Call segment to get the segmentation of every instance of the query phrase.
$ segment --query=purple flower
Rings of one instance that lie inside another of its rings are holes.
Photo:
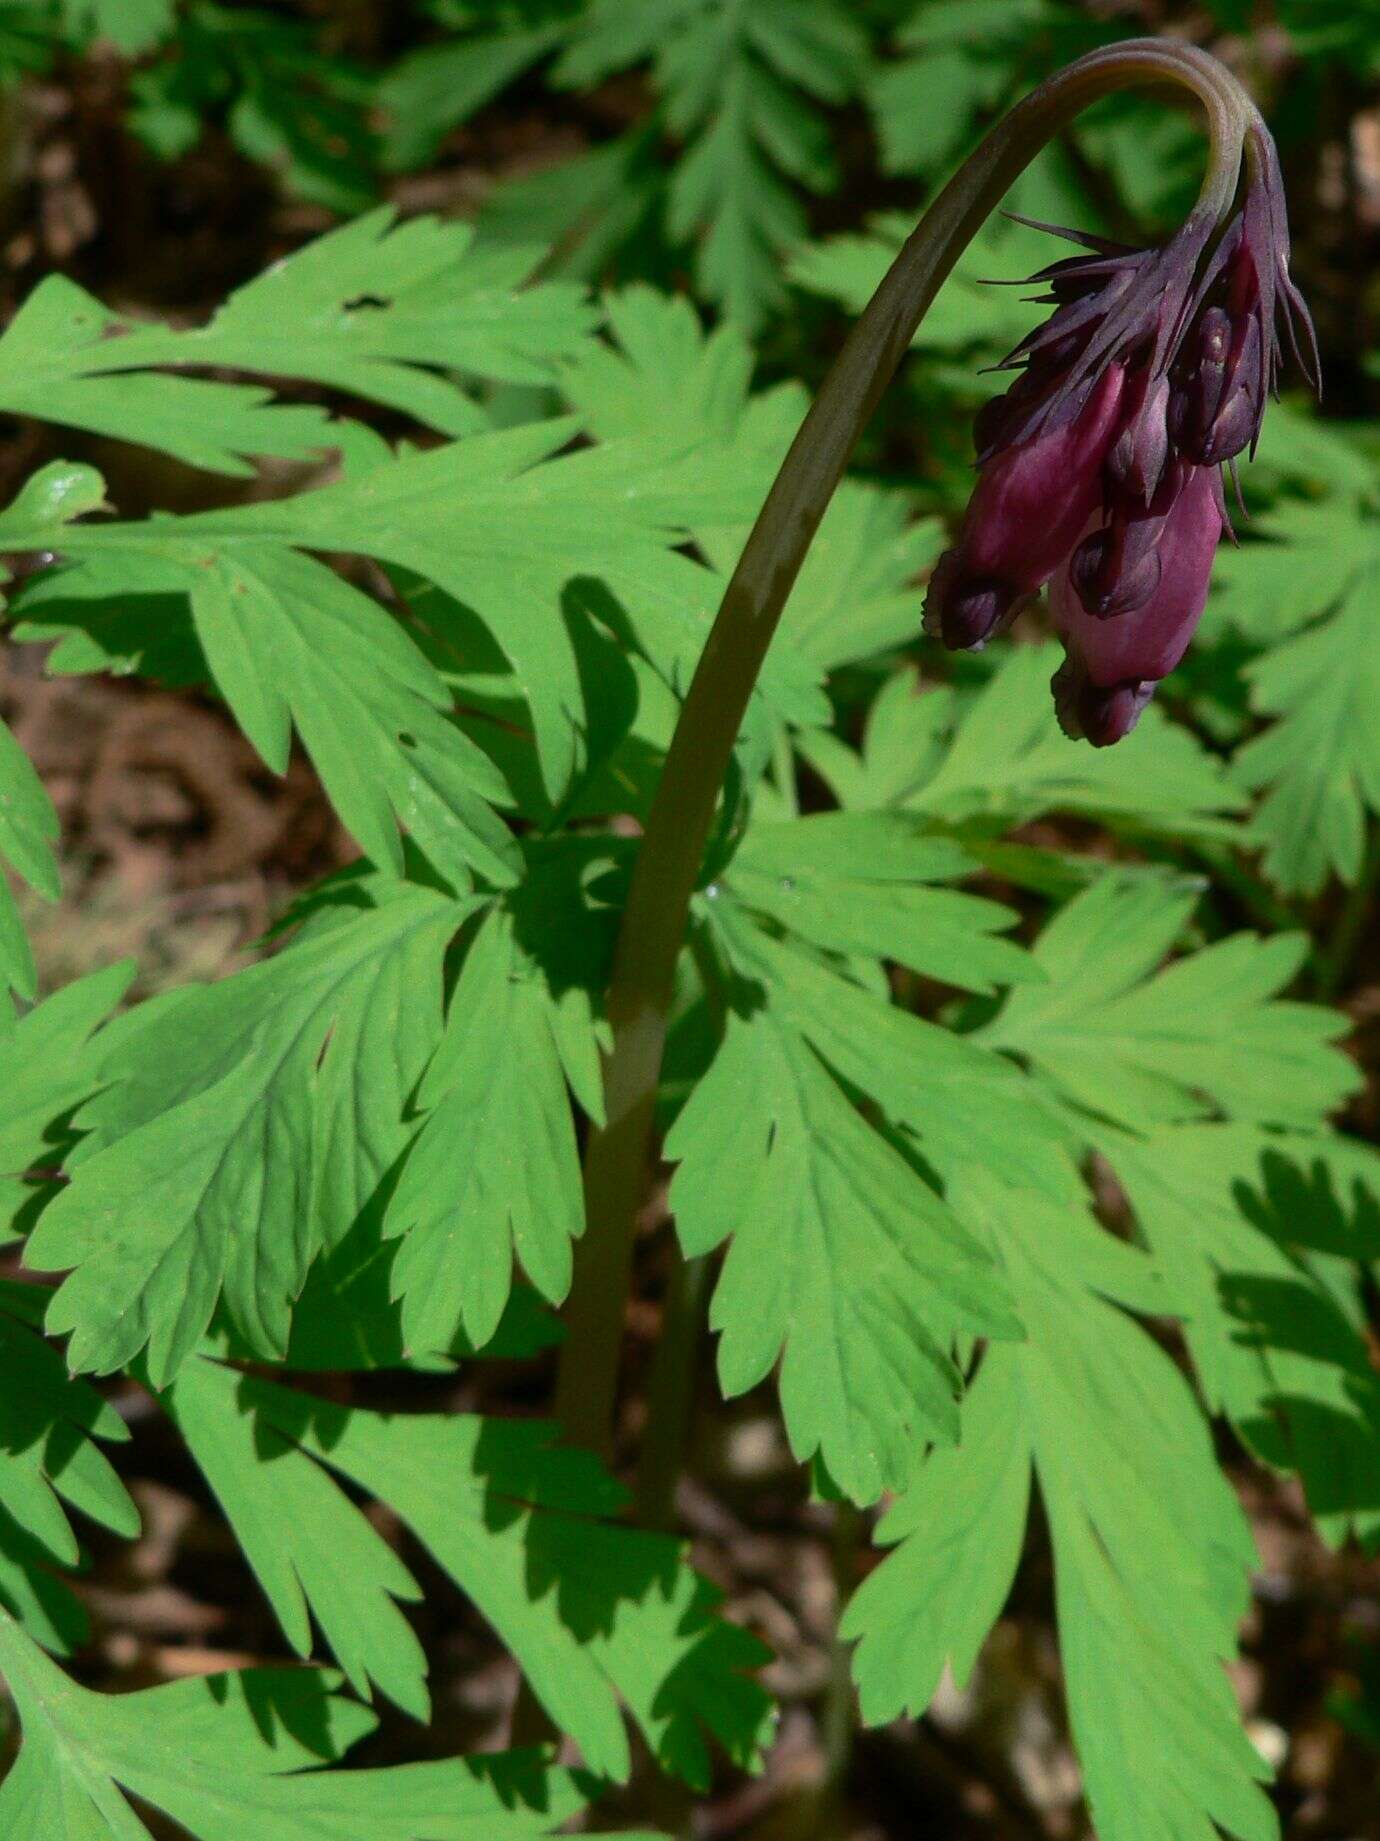
[[[1067,734],[1104,746],[1129,733],[1159,682],[1182,659],[1205,605],[1215,547],[1227,521],[1219,467],[1254,446],[1279,369],[1281,328],[1305,371],[1316,381],[1318,366],[1311,321],[1288,272],[1289,242],[1277,156],[1266,131],[1251,130],[1250,179],[1237,211],[1223,228],[1197,211],[1164,247],[1140,250],[1054,226],[1035,225],[1080,245],[1083,252],[1052,264],[1034,277],[1055,311],[1002,362],[1016,380],[980,412],[975,428],[979,478],[955,545],[939,559],[926,595],[925,630],[953,649],[978,649],[1047,582],[1066,657],[1053,682],[1058,717]],[[1298,326],[1308,335],[1308,359],[1299,351]]]
[[[1126,588],[1116,606],[1106,613],[1097,570],[1108,550],[1095,548],[1091,565],[1084,562],[1091,545],[1103,544],[1109,532],[1095,527],[1054,578],[1049,598],[1067,655],[1053,681],[1056,709],[1065,733],[1103,747],[1128,734],[1153,693],[1154,685],[1177,666],[1188,647],[1206,602],[1213,559],[1223,525],[1218,474],[1209,469],[1174,462],[1183,475],[1172,482],[1167,510],[1143,510],[1125,520],[1128,535],[1122,547],[1138,558],[1120,578],[1111,572],[1113,599],[1119,582],[1149,584],[1144,593]],[[1091,588],[1082,577],[1095,577]]]

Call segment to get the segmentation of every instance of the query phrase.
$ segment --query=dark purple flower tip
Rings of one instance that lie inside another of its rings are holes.
[[[950,549],[941,556],[929,582],[923,618],[924,631],[952,650],[978,650],[1013,618],[1025,596],[1015,586],[988,578],[975,577],[966,571],[964,553],[959,549]]]
[[[1154,684],[1149,681],[1129,681],[1109,687],[1094,685],[1071,658],[1065,658],[1051,680],[1056,712],[1061,729],[1071,740],[1085,740],[1095,747],[1110,746],[1123,739],[1133,730],[1153,694]]]
[[[1148,681],[1152,685],[1174,669],[1186,650],[1206,603],[1213,558],[1223,526],[1217,480],[1213,470],[1189,468],[1166,515],[1143,522],[1157,525],[1155,542],[1161,566],[1154,591],[1142,605],[1110,619],[1089,612],[1071,578],[1072,562],[1055,577],[1050,601],[1065,648],[1079,675],[1101,691]]]
[[[1124,521],[1089,533],[1074,550],[1068,569],[1070,583],[1085,611],[1099,619],[1113,618],[1144,606],[1158,588],[1163,565],[1158,548],[1150,547],[1130,558],[1127,553],[1127,527]]]
[[[1067,571],[1071,585],[1086,612],[1100,619],[1114,618],[1145,606],[1158,591],[1163,573],[1163,545],[1168,521],[1192,470],[1177,456],[1165,468],[1146,503],[1108,489],[1105,526],[1086,534],[1073,553]]]

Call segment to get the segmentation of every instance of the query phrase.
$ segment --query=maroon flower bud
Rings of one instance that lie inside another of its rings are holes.
[[[1114,365],[1104,373],[1079,413],[1065,424],[1047,429],[1033,440],[1000,450],[982,469],[956,546],[941,558],[928,585],[924,617],[925,631],[954,649],[972,649],[983,644],[1018,603],[1050,580],[1100,501],[1102,467],[1115,429],[1124,373]]]
[[[1206,602],[1212,563],[1222,526],[1218,481],[1211,469],[1190,469],[1167,514],[1154,521],[1159,567],[1157,586],[1143,604],[1112,619],[1089,612],[1071,578],[1072,563],[1055,577],[1050,600],[1068,657],[1061,675],[1060,714],[1067,732],[1094,739],[1094,728],[1120,723],[1135,704],[1133,722],[1159,680],[1175,668],[1186,650]],[[1104,714],[1094,723],[1088,714],[1095,702]],[[1107,699],[1110,692],[1128,692],[1120,702]]]

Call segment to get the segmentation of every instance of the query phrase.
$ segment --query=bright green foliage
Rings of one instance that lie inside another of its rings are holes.
[[[139,1533],[138,1511],[96,1440],[123,1442],[129,1435],[122,1419],[86,1382],[71,1379],[59,1354],[30,1323],[28,1288],[7,1284],[0,1293],[0,1600],[16,1613],[37,1640],[62,1651],[83,1638],[86,1626],[81,1610],[46,1569],[77,1566],[82,1553],[63,1504],[126,1539]]]
[[[1000,358],[1031,329],[1033,312],[1021,289],[983,285],[991,279],[1017,281],[1054,259],[1050,237],[1001,219],[990,220],[965,250],[916,334],[915,349],[937,353],[979,352],[978,362]],[[791,278],[806,291],[838,301],[852,313],[861,312],[915,224],[914,214],[887,213],[871,221],[866,232],[842,234],[803,250],[791,265]]]
[[[917,1439],[956,1437],[958,1376],[947,1351],[956,1331],[1007,1336],[1017,1330],[988,1262],[904,1153],[866,1121],[809,1044],[766,1014],[731,1022],[723,1046],[668,1139],[667,1155],[680,1160],[670,1199],[687,1257],[706,1254],[732,1232],[734,1237],[714,1298],[710,1324],[721,1333],[718,1375],[730,1397],[756,1385],[782,1357],[780,1380],[783,1411],[797,1458],[820,1453],[838,1487],[863,1503],[904,1482]]]
[[[956,1374],[947,1351],[957,1331],[1005,1336],[1019,1331],[996,1276],[934,1188],[924,1160],[944,1171],[976,1159],[1041,1177],[1052,1128],[1008,1062],[886,1003],[864,958],[849,962],[865,988],[795,943],[774,940],[741,910],[754,904],[752,878],[738,888],[736,860],[702,905],[732,969],[734,1008],[724,1045],[669,1136],[667,1154],[680,1161],[670,1198],[686,1252],[703,1253],[734,1234],[710,1317],[721,1333],[720,1382],[735,1394],[763,1379],[785,1347],[780,1386],[788,1430],[798,1456],[820,1451],[838,1487],[862,1503],[905,1481],[921,1437],[953,1437]],[[858,1110],[858,1095],[871,1099],[885,1126]]]
[[[700,590],[713,607],[761,500],[807,407],[804,392],[791,385],[752,394],[752,353],[739,328],[726,324],[707,335],[690,303],[635,286],[606,299],[610,344],[588,342],[562,370],[562,390],[591,433],[613,443],[635,437],[664,463],[695,455],[701,467],[740,488],[740,512],[725,518],[722,506],[708,506],[689,524],[694,540],[712,562],[719,580]],[[915,579],[934,559],[942,544],[937,521],[912,519],[906,495],[852,480],[844,482],[826,514],[789,601],[764,674],[764,693],[783,706],[806,673],[810,678],[901,643],[915,635],[919,608]],[[692,632],[694,652],[684,657],[674,680],[682,687],[704,628]]]
[[[688,144],[669,184],[667,227],[677,241],[703,235],[697,269],[703,291],[749,328],[781,300],[779,269],[782,254],[801,241],[807,224],[792,184],[822,192],[834,181],[834,163],[820,105],[842,104],[856,88],[865,50],[865,37],[836,0],[653,0],[632,14],[621,0],[594,0],[587,22],[557,67],[555,80],[580,85],[636,60],[653,57],[669,129]]]
[[[623,1494],[591,1457],[552,1445],[550,1429],[534,1422],[433,1415],[397,1416],[336,1407],[198,1360],[189,1364],[170,1395],[170,1408],[211,1481],[293,1645],[304,1655],[310,1649],[309,1606],[357,1688],[373,1678],[419,1718],[428,1707],[420,1652],[392,1599],[419,1595],[409,1573],[330,1478],[331,1470],[390,1506],[497,1629],[555,1722],[578,1742],[587,1765],[602,1776],[626,1779],[631,1758],[618,1702],[625,1703],[661,1764],[703,1789],[709,1781],[705,1733],[714,1735],[738,1762],[751,1764],[769,1726],[769,1702],[747,1672],[768,1658],[754,1637],[714,1617],[715,1595],[683,1562],[677,1542],[611,1523]]]
[[[28,1260],[43,1270],[73,1270],[49,1308],[49,1330],[72,1333],[67,1356],[73,1367],[111,1373],[145,1349],[156,1384],[170,1380],[205,1331],[221,1293],[239,1330],[262,1355],[283,1354],[291,1306],[316,1252],[347,1231],[407,1141],[403,1110],[441,1031],[441,958],[466,909],[439,895],[401,885],[361,912],[325,916],[287,951],[213,987],[179,989],[141,1007],[104,1034],[100,1073],[113,1083],[78,1115],[88,1133],[71,1182],[45,1213],[29,1244]]]
[[[956,1186],[959,1215],[998,1248],[1026,1333],[1024,1342],[988,1351],[966,1405],[963,1444],[933,1455],[880,1531],[898,1550],[869,1578],[847,1611],[845,1633],[861,1640],[855,1662],[866,1718],[879,1721],[927,1706],[946,1660],[966,1680],[984,1632],[1001,1610],[1021,1546],[1031,1471],[1038,1484],[1053,1544],[1059,1625],[1070,1714],[1099,1841],[1159,1841],[1226,1834],[1264,1841],[1278,1832],[1272,1810],[1255,1783],[1269,1773],[1244,1736],[1222,1663],[1232,1655],[1254,1553],[1245,1520],[1215,1462],[1206,1426],[1172,1361],[1116,1307],[1160,1308],[1149,1260],[1102,1233],[1079,1204],[1079,1183],[1068,1168],[1061,1201],[1035,1196],[973,1171]]]
[[[1228,819],[1246,803],[1214,758],[1184,729],[1169,722],[1153,704],[1132,735],[1116,748],[1093,753],[1061,735],[1049,703],[1047,681],[1060,656],[1055,646],[1022,645],[1006,651],[994,676],[974,698],[963,698],[947,687],[924,688],[909,671],[891,676],[869,713],[861,758],[832,735],[807,736],[801,747],[846,807],[902,806],[943,822],[996,831],[1051,811],[1096,817],[1120,831],[1238,839],[1242,828]]]
[[[806,1039],[848,1087],[874,1101],[888,1120],[920,1139],[925,1159],[943,1172],[976,1160],[997,1169],[1018,1169],[1036,1183],[1043,1179],[1048,1142],[1059,1135],[1041,1098],[1006,1058],[889,1002],[889,989],[874,963],[862,959],[834,965],[795,941],[775,939],[741,912],[735,902],[710,898],[705,904],[725,948],[734,978],[743,981],[743,1005],[751,1011],[762,999],[783,1024]]]
[[[680,611],[686,582],[704,574],[674,552],[676,477],[684,480],[687,505],[718,516],[741,502],[738,482],[708,486],[705,464],[691,455],[678,474],[630,440],[549,460],[573,432],[567,420],[481,434],[425,453],[374,456],[341,481],[306,495],[150,524],[72,526],[62,546],[81,566],[41,592],[81,603],[127,594],[134,579],[189,596],[193,622],[211,674],[266,763],[281,772],[295,723],[343,817],[377,860],[400,862],[388,808],[406,823],[436,867],[461,880],[471,867],[494,879],[511,878],[512,847],[487,802],[508,797],[500,772],[438,712],[450,699],[409,639],[361,593],[295,548],[363,552],[433,580],[492,629],[531,715],[546,790],[559,800],[586,759],[585,683],[567,600],[572,582],[603,577]],[[52,540],[52,529],[15,506],[3,523],[14,548]]]
[[[375,1409],[381,1369],[444,1378],[470,1357],[528,1359],[550,1346],[584,1222],[578,1136],[602,1115],[601,1002],[635,840],[729,570],[808,402],[782,328],[763,346],[776,383],[756,390],[749,327],[783,304],[782,268],[823,298],[859,308],[914,216],[804,250],[805,198],[835,183],[831,109],[870,100],[889,167],[937,180],[986,112],[1097,28],[1053,2],[850,6],[842,0],[437,0],[439,40],[373,86],[278,9],[64,0],[64,45],[112,32],[149,55],[133,76],[138,130],[173,155],[213,120],[308,198],[349,207],[526,71],[579,89],[645,72],[654,102],[641,122],[562,169],[498,189],[479,230],[375,210],[275,264],[194,329],[135,322],[61,277],[37,287],[0,340],[0,406],[255,483],[233,509],[119,520],[90,466],[45,466],[0,515],[0,550],[30,558],[12,615],[53,672],[129,673],[214,692],[272,772],[300,745],[365,859],[299,896],[250,970],[110,1015],[129,974],[112,968],[29,1007],[37,981],[8,893],[0,898],[0,967],[20,1000],[0,1007],[0,1240],[59,1284],[0,1286],[0,1602],[0,1663],[26,1732],[0,1801],[6,1841],[144,1841],[132,1797],[205,1841],[544,1837],[580,1814],[583,1789],[534,1758],[321,1774],[371,1719],[315,1671],[241,1676],[107,1701],[65,1682],[38,1651],[79,1644],[80,1518],[132,1535],[134,1510],[102,1449],[123,1426],[82,1370],[152,1388],[212,1490],[292,1652],[338,1663],[354,1692],[430,1717],[413,1542],[473,1604],[592,1771],[626,1781],[635,1739],[700,1792],[712,1781],[711,1742],[750,1769],[771,1731],[758,1642],[727,1620],[675,1540],[634,1529],[612,1477],[538,1421]],[[965,476],[938,411],[1031,323],[1020,292],[986,288],[1064,253],[1045,236],[1000,222],[985,230],[916,341],[925,420],[914,482],[850,478],[826,514],[743,724],[677,978],[671,1066],[659,1099],[681,1245],[716,1262],[711,1320],[726,1394],[777,1379],[791,1449],[857,1504],[902,1491],[848,1623],[869,1718],[927,1706],[946,1662],[966,1679],[1019,1567],[1033,1490],[1051,1537],[1069,1704],[1099,1841],[1267,1841],[1273,1829],[1226,1679],[1253,1555],[1192,1388],[1262,1462],[1298,1474],[1325,1536],[1380,1541],[1380,1405],[1361,1278],[1380,1250],[1376,1160],[1327,1125],[1358,1085],[1337,1014],[1282,997],[1305,962],[1300,935],[1232,932],[1235,896],[1268,909],[1249,851],[1290,891],[1357,874],[1380,779],[1368,753],[1375,437],[1281,412],[1252,478],[1269,509],[1222,562],[1203,647],[1123,746],[1092,752],[1059,735],[1047,695],[1056,646],[1000,643],[983,659],[947,660],[918,641],[922,578],[946,539],[940,518]],[[1190,130],[1113,110],[1078,129],[1078,146],[1134,215],[1157,219],[1199,153]],[[53,808],[8,733],[0,730],[0,855],[37,890],[56,893]],[[548,271],[684,274],[690,248],[722,324],[643,284],[590,296]],[[421,446],[277,398],[279,379],[344,394],[405,419]],[[1038,216],[1098,225],[1062,157],[1029,174],[1013,203]],[[311,467],[312,486],[273,497],[264,459]],[[41,10],[9,7],[0,22],[3,68]],[[899,58],[879,75],[866,39],[897,22]],[[58,45],[56,4],[42,12],[36,60]],[[292,1374],[336,1377],[329,1401],[292,1385]],[[890,467],[892,427],[861,451]]]
[[[940,176],[971,143],[976,115],[993,109],[1011,87],[1014,71],[1033,31],[1051,16],[1046,0],[937,0],[923,0],[897,35],[896,48],[900,56],[880,69],[867,89],[886,168],[892,172]]]
[[[166,367],[220,367],[316,381],[392,407],[445,434],[465,434],[485,425],[485,416],[454,375],[503,383],[538,384],[551,380],[554,363],[579,349],[594,319],[574,288],[558,282],[523,288],[536,256],[525,249],[475,251],[469,228],[421,217],[399,227],[385,207],[315,241],[236,291],[203,329],[179,330],[145,325],[110,311],[67,277],[50,276],[30,295],[0,340],[0,406],[12,413],[27,414],[158,448],[192,465],[232,475],[250,474],[244,456],[310,457],[338,442],[339,432],[322,410],[279,404],[262,387],[152,374]]]
[[[560,211],[607,254],[638,230],[664,193],[664,231],[674,245],[695,242],[701,291],[750,329],[783,300],[780,261],[805,235],[807,220],[798,193],[826,191],[837,177],[825,111],[856,95],[867,65],[868,37],[840,0],[655,0],[631,10],[619,0],[588,0],[586,5],[486,10],[469,35],[413,54],[385,80],[380,95],[390,119],[388,155],[399,166],[427,156],[445,132],[554,50],[561,49],[550,75],[556,85],[584,89],[631,67],[649,65],[661,102],[656,124],[684,146],[669,179],[639,174],[645,129],[536,181],[522,182],[516,212],[530,228],[556,233]],[[491,230],[514,217],[500,195],[498,211],[485,216]]]
[[[188,1680],[134,1694],[98,1695],[63,1676],[0,1610],[0,1664],[24,1727],[24,1749],[0,1789],[0,1812],[7,1841],[147,1841],[150,1832],[126,1799],[126,1792],[172,1819],[198,1841],[303,1841],[357,1841],[362,1833],[387,1841],[534,1841],[552,1834],[583,1807],[583,1798],[567,1774],[547,1769],[535,1753],[357,1771],[321,1772],[373,1729],[369,1711],[334,1692],[331,1676],[310,1670],[255,1670]]]
[[[21,605],[40,618],[20,628],[22,638],[52,638],[69,626],[108,619],[134,581],[141,582],[178,610],[185,594],[203,665],[192,676],[210,675],[268,767],[285,773],[295,726],[342,819],[375,860],[401,871],[403,859],[397,826],[402,822],[438,869],[463,886],[473,869],[499,882],[513,878],[515,858],[511,839],[488,802],[507,799],[505,783],[484,756],[446,717],[451,695],[406,634],[372,600],[315,559],[269,541],[218,545],[210,534],[188,537],[168,519],[156,528],[88,526],[68,546],[82,559],[74,569],[46,579]],[[68,657],[77,670],[99,663],[111,663],[98,625]],[[143,560],[130,569],[131,550]]]
[[[56,900],[60,891],[54,849],[59,829],[56,812],[31,763],[7,727],[0,721],[0,858],[39,893]],[[34,963],[9,883],[0,875],[0,987],[7,987],[29,999],[36,994]],[[8,999],[0,988],[0,1012],[8,1012]]]
[[[1243,664],[1253,709],[1277,721],[1238,748],[1231,768],[1237,784],[1263,794],[1253,826],[1265,845],[1264,868],[1282,890],[1316,893],[1332,873],[1353,884],[1361,873],[1367,819],[1380,809],[1380,765],[1370,713],[1380,689],[1370,637],[1375,618],[1376,532],[1376,462],[1363,428],[1355,440],[1287,411],[1267,425],[1261,467],[1310,496],[1283,498],[1250,527],[1252,540],[1220,552],[1204,631],[1263,650]]]
[[[1038,970],[1023,950],[998,936],[1017,918],[1000,904],[940,886],[972,874],[977,866],[955,841],[926,833],[923,821],[906,814],[880,811],[818,814],[788,822],[753,825],[725,876],[725,884],[744,905],[827,952],[891,958],[917,972],[966,989],[990,993],[996,986],[1039,978]]]
[[[1149,881],[1126,887],[1110,875],[1075,899],[1043,929],[1033,953],[1048,981],[1011,991],[999,1016],[980,1033],[988,1044],[1018,1055],[1072,1106],[1136,1129],[1218,1114],[1242,1120],[1289,1125],[1310,1123],[1334,1108],[1360,1083],[1354,1065],[1329,1045],[1347,1026],[1336,1012],[1275,998],[1292,979],[1307,948],[1304,937],[1234,935],[1157,971],[1188,923],[1194,901]]]
[[[1299,1472],[1318,1526],[1334,1542],[1353,1532],[1371,1546],[1380,1535],[1380,1390],[1366,1343],[1364,1311],[1356,1292],[1356,1264],[1380,1257],[1379,1176],[1372,1151],[1328,1135],[1281,1137],[1249,1125],[1195,1124],[1158,1129],[1144,1143],[1116,1137],[1102,1143],[1159,1263],[1173,1308],[1182,1318],[1196,1373],[1208,1406],[1227,1415],[1254,1453],[1269,1464]]]
[[[450,1006],[446,1030],[418,1091],[415,1105],[427,1118],[408,1155],[387,1211],[387,1232],[406,1234],[393,1271],[408,1347],[447,1348],[459,1328],[480,1346],[491,1337],[507,1301],[516,1260],[543,1297],[560,1303],[570,1286],[572,1240],[584,1230],[579,1161],[562,1063],[560,1029],[548,986],[517,943],[510,914],[496,909],[484,922],[468,951]]]
[[[1237,752],[1234,775],[1248,788],[1267,789],[1255,824],[1267,841],[1266,867],[1281,887],[1316,892],[1330,871],[1353,883],[1360,872],[1367,815],[1380,811],[1380,757],[1371,716],[1380,687],[1372,641],[1376,610],[1374,583],[1379,556],[1374,518],[1353,505],[1328,501],[1319,507],[1300,506],[1277,518],[1272,533],[1300,546],[1285,570],[1277,567],[1265,594],[1252,597],[1252,608],[1272,618],[1276,632],[1297,626],[1310,612],[1327,615],[1247,666],[1255,706],[1282,720]],[[1227,617],[1238,604],[1241,587],[1237,580]],[[1240,559],[1249,565],[1257,559],[1254,545]]]
[[[118,964],[68,984],[15,1020],[7,1005],[0,1016],[0,1177],[18,1177],[56,1162],[66,1148],[59,1122],[97,1089],[104,1042],[92,1038],[130,982],[133,966]]]

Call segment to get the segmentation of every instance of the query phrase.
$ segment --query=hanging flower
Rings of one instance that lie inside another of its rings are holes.
[[[974,425],[979,477],[955,545],[940,558],[928,588],[924,629],[953,649],[977,649],[997,632],[1047,583],[1066,657],[1052,684],[1064,732],[1103,747],[1129,734],[1157,684],[1182,658],[1204,608],[1216,544],[1228,523],[1220,469],[1254,447],[1281,362],[1280,332],[1312,382],[1318,382],[1318,360],[1311,320],[1288,271],[1289,241],[1278,161],[1269,133],[1257,122],[1248,137],[1249,178],[1238,207],[1224,226],[1197,211],[1164,247],[1135,249],[1069,229],[1031,224],[1080,245],[1082,253],[1054,263],[1032,278],[1054,310],[998,367],[1018,373],[1006,393],[985,405]]]

